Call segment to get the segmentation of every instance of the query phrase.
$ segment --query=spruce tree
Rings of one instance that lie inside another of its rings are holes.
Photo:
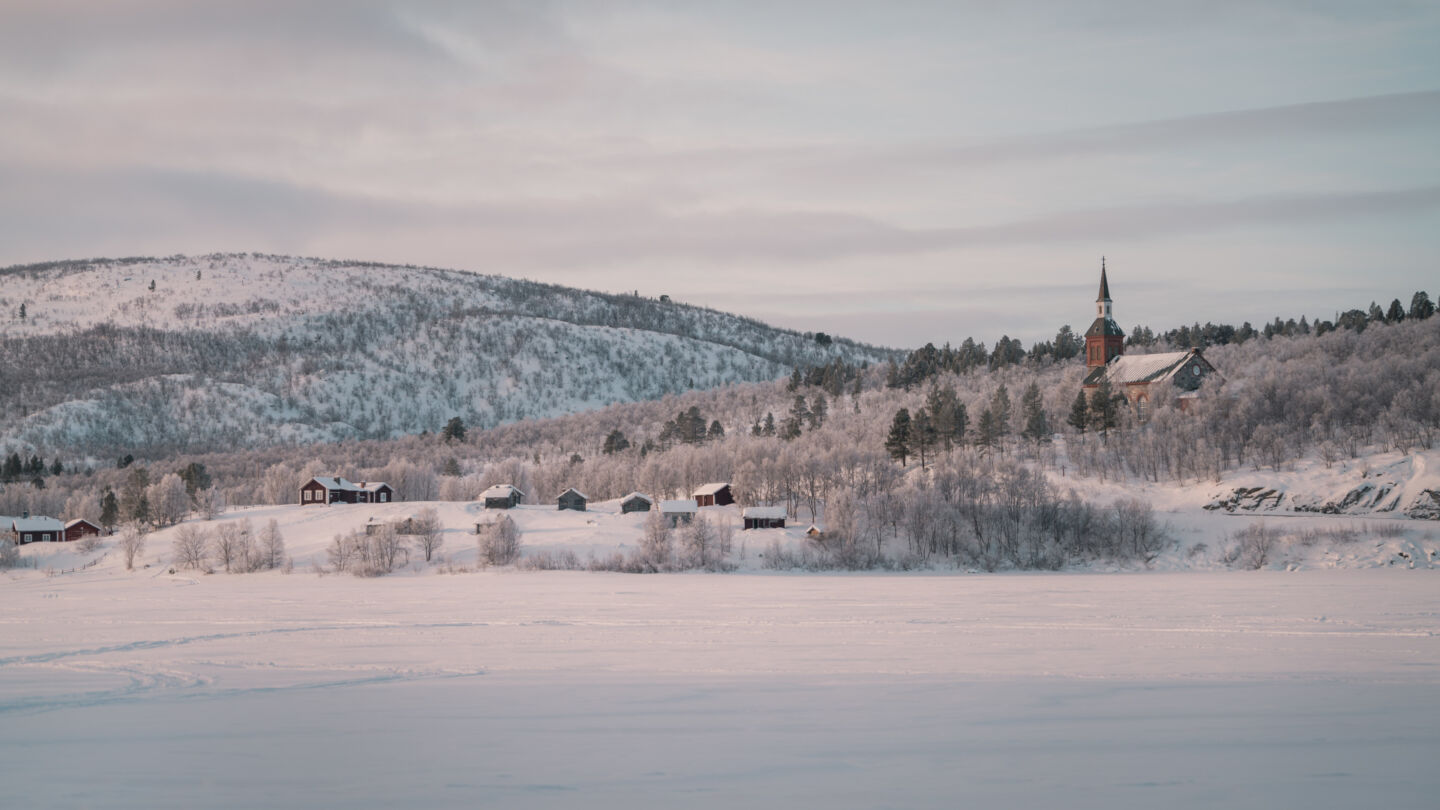
[[[983,450],[987,451],[993,448],[998,444],[1000,435],[998,427],[998,421],[992,409],[987,407],[982,412],[977,424],[976,444]]]
[[[1036,383],[1031,382],[1022,397],[1022,407],[1025,423],[1022,432],[1022,437],[1037,443],[1047,440],[1051,433],[1046,414],[1044,410],[1040,392]]]
[[[924,471],[927,459],[938,440],[938,433],[930,416],[923,407],[914,416],[911,423],[910,435],[912,455],[918,458]]]
[[[910,454],[911,438],[911,416],[907,408],[900,408],[895,414],[885,445],[886,449],[892,458],[900,461],[904,467]]]
[[[1081,389],[1077,394],[1066,422],[1078,432],[1082,434],[1087,430],[1089,423],[1089,418],[1085,391]]]
[[[1100,432],[1104,435],[1108,435],[1108,431],[1117,427],[1119,420],[1119,399],[1114,393],[1112,387],[1107,379],[1102,378],[1098,386],[1092,393],[1089,402],[1090,427]]]
[[[115,493],[111,490],[107,489],[102,499],[102,503],[100,519],[101,524],[107,531],[112,529],[119,523],[119,505]]]

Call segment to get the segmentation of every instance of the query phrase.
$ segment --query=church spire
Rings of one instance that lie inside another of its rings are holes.
[[[1100,283],[1099,294],[1097,302],[1107,301],[1111,299],[1108,287],[1108,283],[1105,264],[1105,257],[1102,255],[1102,271]]]

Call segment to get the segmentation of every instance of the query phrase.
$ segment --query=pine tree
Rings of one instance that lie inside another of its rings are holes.
[[[934,448],[938,440],[938,435],[933,421],[926,410],[922,408],[913,417],[910,430],[910,438],[912,454],[918,458],[924,471],[930,450]]]
[[[776,423],[772,412],[767,412],[764,421],[762,434],[767,437],[775,437],[777,432]]]
[[[1104,435],[1108,435],[1108,431],[1117,427],[1119,419],[1119,398],[1114,393],[1108,379],[1102,378],[1098,386],[1092,393],[1089,402],[1090,427],[1100,432]]]
[[[1081,389],[1077,394],[1066,422],[1078,432],[1083,434],[1087,430],[1089,423],[1089,418],[1085,391]]]
[[[712,441],[717,441],[724,438],[725,432],[723,427],[718,420],[713,420],[711,423],[707,433],[707,440]]]
[[[997,419],[992,409],[987,407],[982,411],[977,424],[976,443],[983,450],[990,450],[998,445],[1000,437]]]
[[[19,308],[19,317],[21,320],[25,320],[27,316],[27,312],[26,305],[22,302]]]
[[[1022,437],[1037,443],[1048,439],[1051,432],[1046,414],[1043,407],[1041,395],[1036,382],[1031,382],[1022,397],[1022,407],[1025,423],[1022,433]]]
[[[100,521],[101,525],[107,530],[112,530],[119,521],[119,507],[118,500],[114,492],[107,489],[102,499],[102,503]]]
[[[53,462],[50,468],[50,474],[53,476],[61,475],[64,471],[64,467],[59,458],[57,456],[53,461]]]
[[[1436,307],[1425,291],[1418,291],[1413,295],[1408,317],[1410,320],[1425,320],[1432,316],[1436,311]]]
[[[823,394],[818,393],[813,397],[809,411],[809,422],[811,429],[816,429],[822,427],[828,414],[828,404]]]
[[[996,437],[996,446],[1003,448],[1004,438],[1011,433],[1011,424],[1012,406],[1006,385],[1001,384],[993,396],[990,407],[994,418]]]
[[[624,433],[617,428],[612,430],[606,437],[603,444],[602,453],[606,455],[610,455],[618,452],[622,452],[630,447],[630,443]]]
[[[886,449],[892,458],[900,461],[904,467],[910,454],[911,438],[911,416],[907,408],[901,408],[895,414],[885,445]]]
[[[466,427],[462,418],[458,416],[454,416],[447,422],[442,431],[442,437],[447,443],[455,441],[463,442],[466,434]]]

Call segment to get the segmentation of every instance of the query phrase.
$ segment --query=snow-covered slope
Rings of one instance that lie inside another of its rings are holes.
[[[752,320],[655,298],[597,293],[499,277],[435,269],[241,254],[159,259],[94,260],[14,267],[0,273],[0,407],[17,417],[6,422],[0,444],[72,452],[219,450],[276,443],[388,437],[437,429],[455,415],[474,428],[561,414],[736,382],[775,379],[797,365],[816,365],[839,358],[858,363],[885,359],[886,350],[773,328]]]

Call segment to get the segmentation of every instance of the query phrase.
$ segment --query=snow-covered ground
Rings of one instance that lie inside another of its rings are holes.
[[[294,574],[174,576],[152,569],[128,576],[100,566],[75,576],[16,576],[0,584],[0,807],[1056,807],[1433,807],[1439,786],[1440,584],[1428,570],[1000,575],[644,575],[510,571],[372,579]]]

